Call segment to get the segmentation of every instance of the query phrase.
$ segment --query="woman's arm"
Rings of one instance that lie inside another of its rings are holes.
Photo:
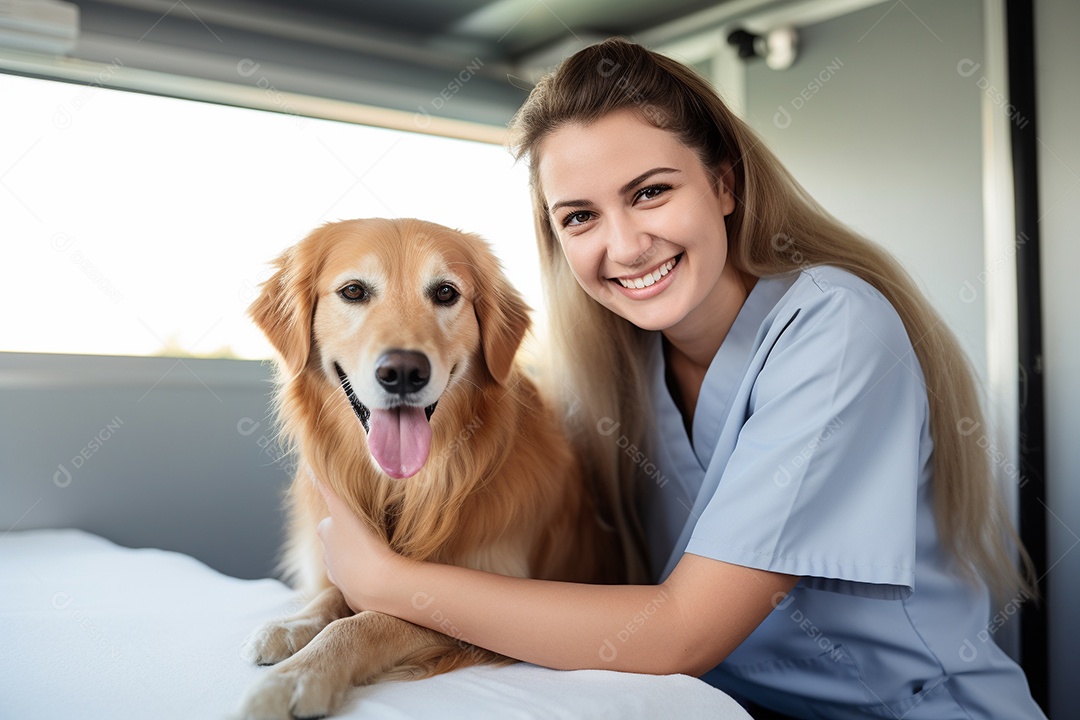
[[[331,491],[319,483],[332,514],[318,527],[331,580],[340,588],[352,608],[384,612],[514,658],[557,669],[597,668],[654,674],[682,673],[699,676],[719,663],[751,633],[798,581],[797,577],[751,569],[689,554],[685,554],[666,582],[656,586],[609,586],[520,579],[458,567],[407,559],[393,552],[355,517]]]

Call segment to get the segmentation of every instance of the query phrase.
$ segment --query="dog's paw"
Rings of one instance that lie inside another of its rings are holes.
[[[244,720],[293,720],[325,717],[338,708],[351,686],[346,682],[329,674],[300,669],[274,668],[250,688],[243,700],[238,717]]]
[[[272,665],[290,657],[307,645],[325,626],[325,622],[317,619],[305,618],[297,618],[270,622],[257,630],[245,643],[241,650],[241,658],[253,664],[262,665]]]

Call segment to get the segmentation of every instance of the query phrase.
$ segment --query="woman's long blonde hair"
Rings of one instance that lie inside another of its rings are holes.
[[[737,207],[727,218],[728,257],[738,268],[757,277],[787,274],[812,266],[830,265],[852,272],[878,289],[891,303],[903,321],[926,379],[932,433],[935,513],[941,541],[969,575],[978,574],[1000,599],[1019,589],[1031,596],[1032,566],[1014,530],[992,474],[989,458],[969,430],[983,422],[974,374],[955,337],[898,262],[883,249],[843,225],[812,199],[750,128],[729,110],[708,82],[685,65],[622,39],[611,39],[577,52],[537,84],[511,124],[513,148],[516,158],[529,157],[535,222],[550,321],[551,367],[559,372],[551,387],[563,400],[569,429],[626,546],[631,577],[640,577],[645,545],[639,516],[642,484],[654,480],[648,476],[647,426],[651,418],[645,362],[650,335],[598,304],[579,287],[565,259],[547,209],[537,173],[539,145],[553,131],[569,123],[588,124],[614,111],[630,110],[650,124],[673,133],[717,176],[728,165]],[[1012,550],[1019,551],[1024,571],[1012,560]]]

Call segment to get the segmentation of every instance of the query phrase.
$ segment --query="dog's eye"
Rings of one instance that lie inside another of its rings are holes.
[[[445,305],[450,305],[454,303],[459,296],[458,290],[449,284],[442,284],[437,287],[434,293],[434,299],[437,303]]]
[[[357,283],[350,283],[339,290],[339,295],[345,300],[351,302],[362,302],[368,299],[369,293],[367,289],[364,285]]]

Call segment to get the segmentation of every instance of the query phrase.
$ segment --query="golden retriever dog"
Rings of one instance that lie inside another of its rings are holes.
[[[283,254],[249,312],[278,352],[278,414],[282,432],[298,453],[299,469],[288,493],[289,521],[283,566],[311,602],[296,615],[266,624],[249,639],[243,654],[254,663],[273,666],[248,693],[242,704],[244,716],[263,718],[315,717],[333,712],[351,687],[387,677],[420,678],[479,663],[508,662],[505,658],[462,642],[448,623],[443,634],[370,610],[353,614],[326,575],[316,525],[328,512],[310,473],[330,485],[349,507],[405,556],[510,575],[587,582],[618,582],[623,565],[615,532],[604,528],[561,425],[514,358],[529,326],[528,307],[506,279],[486,243],[477,237],[421,220],[360,219],[324,225]]]

